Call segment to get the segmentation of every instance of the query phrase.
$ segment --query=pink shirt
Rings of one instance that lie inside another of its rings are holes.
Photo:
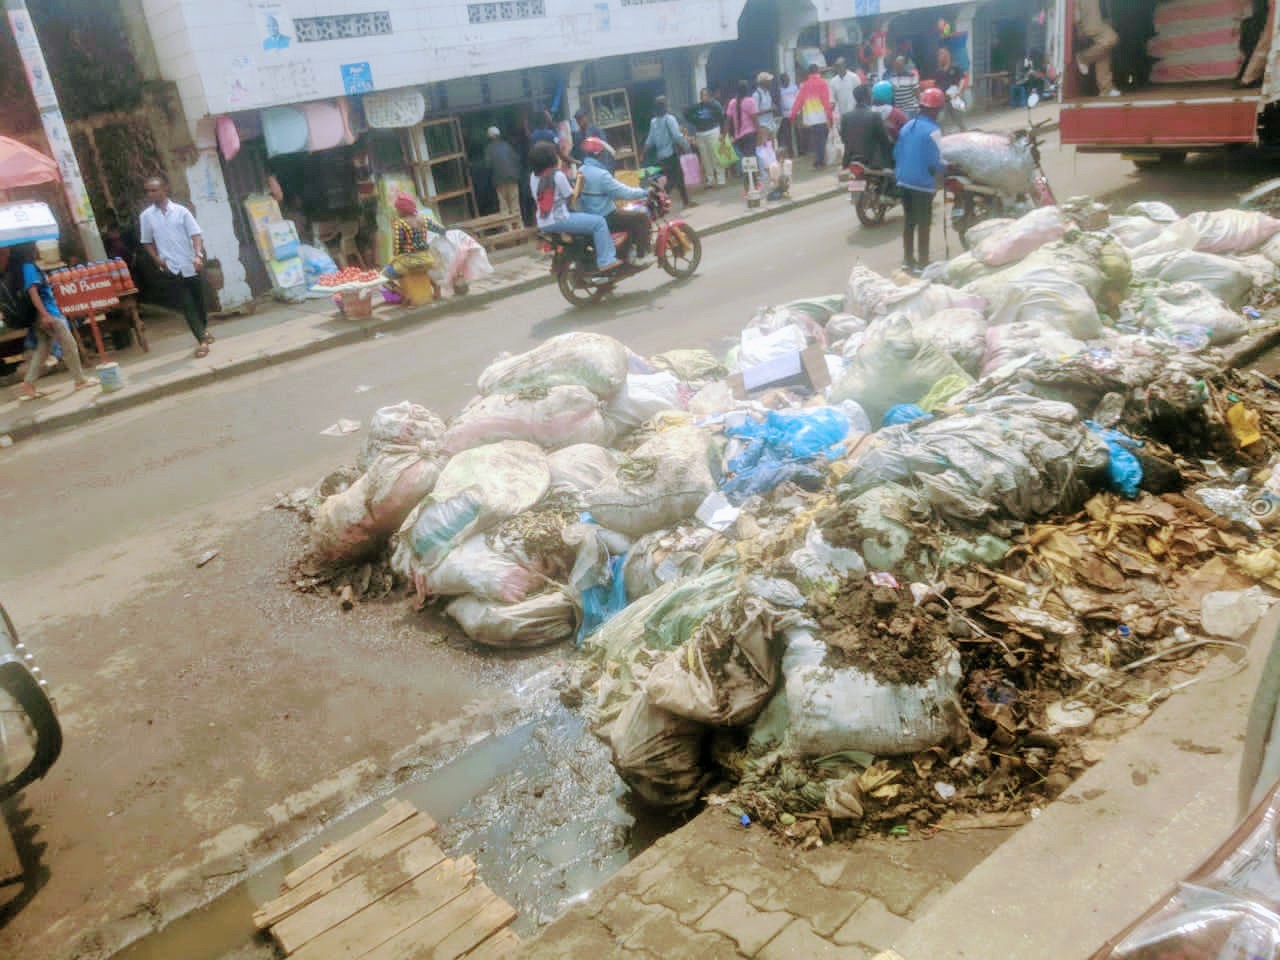
[[[758,128],[756,120],[758,108],[753,96],[749,95],[741,102],[741,117],[739,118],[738,106],[739,102],[736,98],[730,102],[725,111],[731,133],[731,138],[735,140],[757,132]]]

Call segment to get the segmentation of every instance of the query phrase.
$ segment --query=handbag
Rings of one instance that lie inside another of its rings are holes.
[[[680,156],[680,164],[686,186],[697,186],[704,182],[702,167],[698,156],[693,153],[687,153]]]
[[[738,162],[738,157],[731,142],[727,138],[723,137],[717,141],[714,152],[716,161],[720,167],[725,169],[734,167]]]

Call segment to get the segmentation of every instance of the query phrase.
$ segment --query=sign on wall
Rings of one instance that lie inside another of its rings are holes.
[[[261,38],[261,50],[269,52],[289,49],[293,41],[292,30],[292,21],[288,14],[284,0],[255,0],[254,6]]]
[[[370,62],[359,62],[357,63],[343,64],[340,68],[343,80],[344,90],[347,95],[358,95],[371,93],[375,90]]]

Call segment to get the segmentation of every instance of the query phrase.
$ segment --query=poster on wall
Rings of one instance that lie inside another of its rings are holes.
[[[345,92],[349,96],[371,93],[375,91],[371,66],[369,62],[357,62],[359,63],[342,64],[340,68]]]
[[[253,0],[261,39],[262,50],[270,52],[288,49],[293,42],[292,31],[292,20],[288,14],[284,0]]]

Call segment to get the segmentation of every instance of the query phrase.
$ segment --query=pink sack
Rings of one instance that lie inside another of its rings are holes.
[[[703,184],[703,174],[698,156],[693,153],[687,153],[680,156],[680,162],[686,186],[696,186]]]

